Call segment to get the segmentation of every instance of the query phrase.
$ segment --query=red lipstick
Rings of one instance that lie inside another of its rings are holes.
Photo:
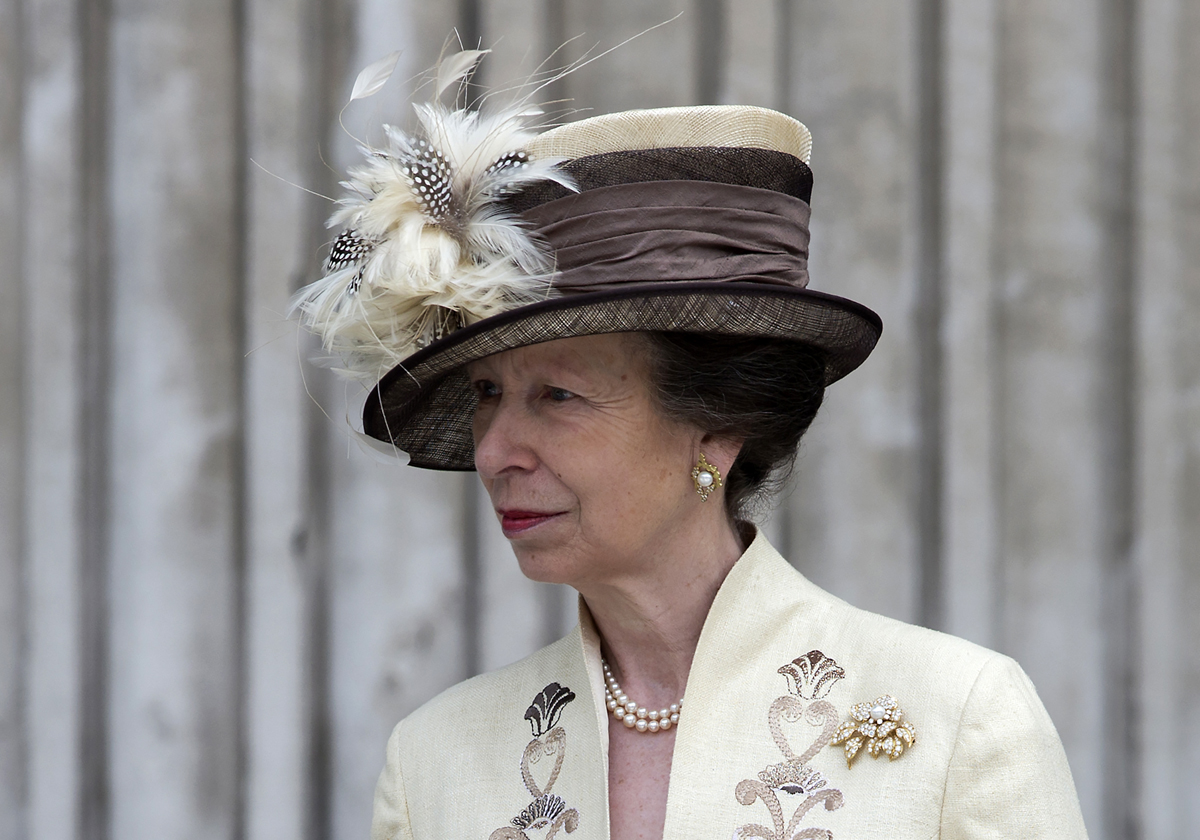
[[[561,514],[551,513],[517,510],[502,510],[497,512],[500,516],[503,533],[510,538],[519,535]]]

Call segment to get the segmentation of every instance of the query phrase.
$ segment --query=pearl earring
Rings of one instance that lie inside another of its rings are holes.
[[[715,467],[708,463],[702,451],[698,462],[692,471],[692,475],[696,491],[701,497],[702,501],[707,501],[709,495],[713,490],[722,486],[722,480],[719,470]]]

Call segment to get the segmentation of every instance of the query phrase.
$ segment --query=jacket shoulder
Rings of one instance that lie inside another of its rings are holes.
[[[765,641],[757,645],[759,652],[770,656],[756,676],[779,688],[784,676],[797,675],[815,682],[804,690],[815,697],[816,680],[820,680],[820,693],[846,714],[851,706],[892,696],[923,732],[925,744],[935,740],[947,748],[946,760],[969,705],[990,694],[990,701],[1002,702],[1005,691],[1023,692],[1028,681],[1016,663],[1007,656],[966,640],[858,608],[817,587],[778,555],[761,565],[761,578],[750,585],[751,596],[737,605],[743,613],[764,604],[756,634]],[[1010,675],[998,681],[989,677],[994,674]]]
[[[787,580],[790,597],[784,612],[790,632],[782,635],[801,635],[813,638],[815,647],[832,656],[840,656],[847,666],[858,664],[861,673],[874,675],[883,681],[889,676],[902,677],[907,681],[914,679],[931,687],[939,685],[963,699],[986,667],[1013,662],[1005,655],[964,639],[859,608],[818,587],[789,565],[781,573]]]
[[[580,644],[577,629],[565,637],[508,666],[469,678],[450,687],[426,702],[400,721],[399,727],[417,731],[426,730],[448,720],[481,720],[481,715],[509,720],[515,706],[521,706],[521,713],[534,696],[552,682],[563,679],[562,674],[577,656],[575,652]]]
[[[603,763],[590,685],[583,663],[579,629],[563,639],[510,666],[466,680],[441,693],[404,718],[394,730],[376,796],[376,823],[381,837],[432,836],[490,836],[497,827],[508,826],[524,805],[530,807],[554,786],[553,796],[588,815],[603,814],[602,796],[585,780],[595,778],[594,765]],[[552,743],[558,765],[565,761],[561,778],[555,769],[547,782],[543,774],[544,765],[528,770]]]

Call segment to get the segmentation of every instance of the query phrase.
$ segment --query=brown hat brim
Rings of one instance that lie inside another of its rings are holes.
[[[518,308],[460,329],[417,352],[391,371],[374,387],[363,408],[364,433],[408,453],[411,466],[444,470],[474,470],[473,414],[476,398],[464,369],[468,363],[503,351],[563,338],[606,333],[664,331],[706,334],[719,342],[720,336],[765,337],[805,343],[822,351],[825,358],[825,384],[831,384],[859,366],[874,348],[883,329],[877,314],[857,302],[811,290],[747,281],[723,282],[700,281],[629,284],[618,289],[556,297]]]

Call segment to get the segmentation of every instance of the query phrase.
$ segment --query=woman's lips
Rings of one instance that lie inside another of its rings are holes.
[[[504,510],[498,511],[501,520],[502,530],[506,536],[511,537],[525,532],[561,514],[518,510]]]

